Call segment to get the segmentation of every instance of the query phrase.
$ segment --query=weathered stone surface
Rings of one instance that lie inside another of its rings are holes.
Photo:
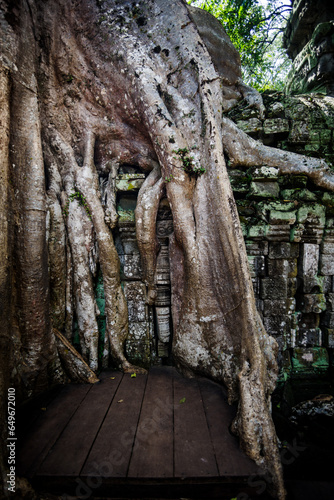
[[[334,329],[332,328],[324,328],[324,347],[333,348],[334,348]]]
[[[303,188],[298,188],[294,189],[286,189],[281,191],[281,194],[284,199],[297,200],[309,202],[317,201],[317,196],[313,193],[307,189]]]
[[[157,329],[157,334],[160,341],[164,343],[168,343],[170,339],[170,322],[171,324],[170,308],[168,307],[156,307]]]
[[[329,254],[321,254],[320,261],[320,274],[326,276],[330,276],[334,275],[334,256]]]
[[[250,134],[255,133],[256,133],[262,130],[262,122],[257,118],[251,118],[247,120],[239,120],[237,123],[238,127],[245,132]]]
[[[293,297],[296,295],[297,289],[297,278],[288,278],[287,282],[288,290],[288,295],[289,297]]]
[[[333,329],[334,327],[334,312],[326,312],[323,321],[324,325],[328,328]]]
[[[287,278],[280,276],[275,277],[277,278],[263,278],[261,281],[261,299],[269,299],[273,300],[278,299],[287,299]]]
[[[325,295],[320,293],[321,294],[304,294],[302,297],[300,304],[300,310],[305,313],[315,313],[319,314],[324,311],[326,310],[326,302]]]
[[[309,128],[307,124],[307,122],[299,120],[298,122],[297,120],[293,122],[288,139],[290,143],[299,144],[305,144],[308,142],[309,138]]]
[[[257,277],[257,276],[261,277],[265,276],[265,260],[264,256],[248,256],[248,261],[251,274],[252,277]]]
[[[277,182],[268,181],[268,182],[252,181],[250,186],[249,197],[256,199],[269,198],[279,198],[279,186]]]
[[[145,322],[147,318],[146,317],[146,311],[145,298],[146,294],[145,285],[140,282],[124,282],[124,293],[127,300],[128,310],[129,322]]]
[[[292,363],[294,375],[303,375],[307,374],[323,372],[328,369],[328,354],[326,349],[321,347],[307,348],[298,347],[294,349],[292,359]]]
[[[268,261],[268,273],[269,277],[283,276],[287,278],[289,274],[290,269],[290,265],[289,260],[285,259],[273,259],[269,258]]]
[[[299,247],[293,244],[285,242],[277,243],[270,243],[269,248],[269,258],[272,259],[287,259],[297,257],[299,253]]]
[[[321,245],[321,253],[323,254],[330,255],[334,257],[334,243],[330,243],[324,242]]]
[[[252,179],[258,181],[274,181],[278,179],[278,176],[279,172],[278,168],[265,166],[260,166],[262,167],[256,167],[250,168],[247,172],[248,175],[251,175]]]
[[[131,321],[129,324],[129,333],[125,343],[125,350],[127,357],[131,363],[140,366],[147,368],[150,366],[152,357],[151,356],[151,341],[150,330],[149,325],[145,322],[137,322]]]
[[[307,426],[316,422],[319,421],[319,426],[321,426],[325,419],[332,419],[334,416],[334,399],[332,395],[328,394],[322,394],[310,400],[304,401],[295,405],[292,409],[290,420],[293,424],[300,427],[303,426]]]
[[[257,225],[253,225],[248,228],[248,231],[247,236],[249,239],[256,240],[263,240],[266,236],[268,226],[265,224],[259,224]]]
[[[326,297],[327,310],[331,312],[334,312],[334,293],[330,292],[332,293],[328,293]]]
[[[282,242],[286,241],[286,242],[290,241],[290,225],[288,224],[279,224],[273,223],[275,224],[269,224],[266,231],[266,238],[270,241],[277,241]]]
[[[265,328],[269,334],[275,337],[276,340],[279,336],[281,336],[281,340],[285,334],[287,327],[287,320],[285,316],[281,316],[277,315],[275,316],[265,316],[263,319],[263,323]]]
[[[327,293],[331,291],[332,285],[332,276],[321,276],[303,276],[303,293]]]
[[[140,280],[142,277],[142,270],[140,256],[139,254],[131,254],[127,255],[120,255],[121,267],[121,278],[128,280]]]
[[[246,174],[244,171],[233,169],[234,170],[230,170],[229,175],[231,186],[234,192],[239,193],[248,193],[249,189],[250,178]]]
[[[320,328],[297,328],[296,340],[295,345],[299,347],[322,347],[322,333]]]
[[[319,249],[319,245],[313,244],[305,243],[301,245],[300,275],[303,279],[316,276],[318,273]]]
[[[269,222],[273,224],[293,224],[296,220],[296,212],[294,211],[285,211],[271,210],[269,213]]]
[[[263,301],[263,312],[264,316],[278,316],[281,318],[286,314],[287,310],[287,301],[285,300],[275,300],[267,299]]]
[[[251,256],[264,255],[264,256],[268,255],[268,250],[269,252],[268,245],[269,245],[267,241],[263,240],[261,241],[246,241],[246,243],[247,255]]]
[[[334,22],[321,22],[320,12],[316,16],[319,20],[310,39],[295,58],[293,63],[293,67],[288,77],[287,86],[287,90],[292,93],[303,93],[313,91],[328,93],[332,92],[333,76],[333,45]],[[311,19],[314,24],[314,14]],[[321,12],[324,12],[321,8]]]
[[[263,128],[264,132],[266,135],[288,133],[289,131],[289,123],[287,119],[281,118],[273,118],[271,119],[267,119],[264,121]]]
[[[145,174],[122,174],[117,177],[116,184],[116,189],[119,191],[126,191],[139,190],[145,179]]]

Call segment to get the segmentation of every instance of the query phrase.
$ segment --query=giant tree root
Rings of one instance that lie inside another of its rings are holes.
[[[265,165],[278,168],[280,174],[305,174],[319,187],[332,191],[334,190],[334,173],[323,159],[308,157],[299,154],[278,149],[266,146],[259,142],[253,139],[237,127],[234,122],[227,118],[223,118],[223,141],[224,149],[230,160],[231,167],[243,166],[246,167]]]
[[[59,355],[66,374],[68,375],[73,382],[82,383],[91,383],[91,384],[99,382],[99,379],[72,345],[60,332],[55,329],[52,329],[56,339],[56,343]]]
[[[159,204],[164,192],[164,180],[161,178],[160,167],[155,167],[148,176],[139,191],[135,213],[137,242],[142,259],[143,275],[143,279],[147,287],[147,305],[153,305],[156,298],[155,275],[157,258],[157,254],[159,250],[159,244],[156,233],[156,221]]]

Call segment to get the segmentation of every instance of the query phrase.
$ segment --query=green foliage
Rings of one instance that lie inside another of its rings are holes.
[[[196,167],[194,163],[194,159],[193,157],[188,155],[189,151],[188,148],[180,148],[172,151],[177,154],[182,163],[182,166],[183,170],[191,176],[193,176],[197,177],[201,175],[206,172],[206,170],[203,166]],[[174,159],[179,159],[176,157],[174,157]]]
[[[92,219],[90,211],[85,197],[78,191],[73,191],[69,196],[69,198],[62,212],[65,217],[67,217],[69,212],[69,204],[76,199],[79,203],[85,210],[87,215],[90,220]]]
[[[279,0],[268,0],[266,9],[256,0],[191,0],[190,3],[211,13],[221,22],[230,39],[240,53],[242,69],[242,76],[245,83],[260,91],[272,89],[283,90],[285,79],[291,64],[282,46],[282,40],[283,32],[286,21],[286,16],[291,9],[291,5],[281,5]]]

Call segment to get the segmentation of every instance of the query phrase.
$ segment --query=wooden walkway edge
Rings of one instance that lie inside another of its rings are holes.
[[[100,497],[111,498],[136,498],[143,497],[176,498],[180,497],[203,498],[227,498],[236,497],[240,491],[248,494],[251,484],[250,478],[263,477],[263,472],[239,448],[237,439],[228,432],[235,410],[227,404],[225,392],[221,386],[205,379],[184,379],[173,368],[157,367],[151,369],[147,375],[139,375],[135,377],[117,372],[105,372],[101,374],[101,382],[94,385],[68,385],[61,390],[40,413],[37,419],[26,419],[30,423],[19,439],[18,460],[18,473],[29,480],[39,490],[62,495],[74,495],[78,498]]]

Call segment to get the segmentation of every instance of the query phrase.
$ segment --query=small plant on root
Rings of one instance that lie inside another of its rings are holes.
[[[194,161],[194,157],[188,155],[190,149],[186,148],[180,148],[172,151],[176,154],[177,154],[179,158],[175,157],[173,158],[176,159],[180,159],[182,163],[182,166],[183,170],[191,176],[198,177],[205,173],[206,171],[205,167],[199,166],[200,167],[195,166]]]
[[[64,216],[67,217],[69,213],[68,211],[70,202],[74,201],[75,199],[78,201],[79,205],[83,206],[89,219],[92,220],[91,214],[85,197],[78,191],[73,191],[69,196],[69,198],[65,206],[62,211]]]

